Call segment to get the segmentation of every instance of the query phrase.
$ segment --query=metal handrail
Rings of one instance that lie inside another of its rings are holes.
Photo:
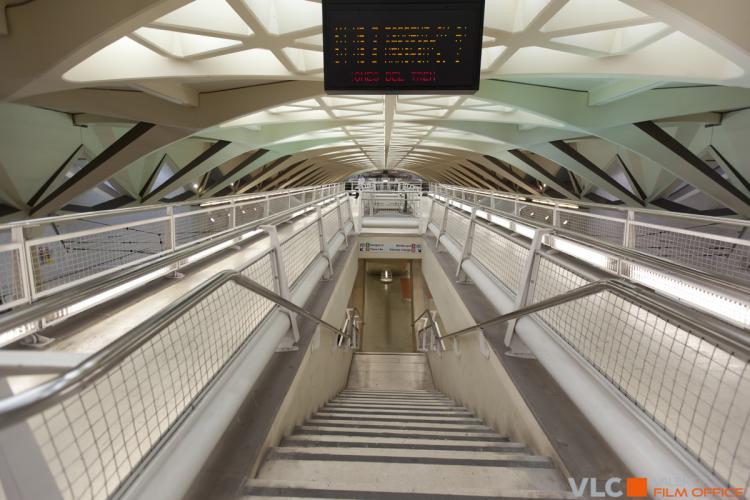
[[[744,300],[750,295],[750,287],[728,279],[720,278],[700,270],[691,268],[673,261],[625,247],[604,242],[566,229],[536,221],[531,222],[527,219],[486,207],[467,202],[465,204],[474,206],[490,214],[504,218],[510,221],[537,229],[549,229],[552,236],[560,236],[575,242],[589,246],[605,252],[614,257],[639,263],[677,277],[684,277],[689,278],[713,289]],[[477,217],[476,223],[485,226],[492,223]],[[442,202],[447,208],[450,204],[446,202]]]
[[[243,275],[238,271],[225,271],[217,274],[202,285],[140,324],[121,337],[86,359],[75,367],[51,380],[20,393],[0,400],[0,428],[4,428],[45,410],[57,403],[85,389],[197,304],[226,283],[231,281],[275,303],[281,308],[305,318],[341,336],[348,338],[350,334],[341,330],[304,309]]]
[[[557,204],[566,204],[619,212],[635,211],[635,213],[680,219],[699,220],[709,222],[722,222],[741,225],[750,227],[750,221],[743,218],[721,217],[697,214],[674,212],[666,210],[641,207],[632,207],[621,205],[615,205],[591,202],[583,199],[566,199],[509,193],[469,188],[445,184],[435,183],[443,189],[478,194],[482,196],[496,197],[512,201],[527,202],[536,202],[535,205],[541,207],[546,206],[551,207]]]
[[[145,212],[165,209],[169,207],[176,207],[196,205],[208,205],[203,208],[209,208],[214,206],[218,208],[225,204],[229,205],[233,202],[242,203],[269,198],[275,198],[301,192],[321,190],[335,186],[341,183],[333,183],[312,187],[305,187],[282,190],[276,190],[263,193],[256,193],[241,195],[231,195],[220,197],[198,198],[177,202],[164,203],[84,212],[69,213],[64,215],[57,215],[6,222],[0,224],[0,231],[16,227],[21,227],[72,220],[105,217],[124,213]]]
[[[707,338],[719,345],[728,352],[750,359],[750,331],[722,321],[709,315],[701,314],[688,307],[660,296],[651,289],[644,286],[621,279],[606,279],[593,282],[507,313],[454,332],[440,336],[441,340],[473,333],[484,327],[517,319],[530,314],[605,291],[611,292],[651,311],[656,312],[663,318],[673,321],[697,336]],[[430,311],[426,309],[417,320]]]
[[[320,200],[315,200],[269,216],[236,228],[218,236],[164,255],[153,260],[124,269],[80,284],[62,293],[51,295],[33,303],[21,305],[0,316],[0,332],[8,331],[27,324],[99,294],[109,289],[119,286],[143,276],[179,262],[191,256],[235,238],[253,228],[257,228],[261,225],[275,222],[298,210],[320,202]],[[332,198],[340,197],[341,193],[336,193]]]

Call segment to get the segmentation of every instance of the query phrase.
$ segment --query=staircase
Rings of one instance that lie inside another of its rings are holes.
[[[487,426],[471,412],[434,389],[425,356],[412,354],[355,354],[348,387],[270,451],[256,478],[249,480],[244,491],[247,499],[274,498],[397,499],[406,498],[443,499],[510,498],[570,498],[565,482],[548,458],[531,454],[523,443],[512,442]]]

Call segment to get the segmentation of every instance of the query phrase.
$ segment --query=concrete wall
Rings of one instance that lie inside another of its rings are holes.
[[[435,385],[440,390],[473,411],[495,430],[515,441],[524,442],[533,452],[552,458],[563,474],[567,473],[563,464],[546,435],[494,352],[480,332],[446,341],[446,351],[441,353],[430,353],[428,357]],[[475,324],[474,320],[453,286],[452,279],[444,273],[432,250],[426,246],[421,263],[423,275],[438,311],[446,334]]]
[[[290,434],[294,427],[301,424],[345,386],[347,382],[352,353],[336,347],[336,336],[328,331],[321,331],[318,327],[309,345],[308,350],[299,367],[297,374],[288,391],[264,442],[263,449],[252,469],[250,477],[254,476],[264,457],[266,450],[278,444],[284,436]],[[358,270],[357,251],[350,253],[329,301],[321,317],[325,321],[336,326],[342,326],[345,319],[345,311],[348,305]],[[357,240],[351,239],[350,244],[355,244]]]

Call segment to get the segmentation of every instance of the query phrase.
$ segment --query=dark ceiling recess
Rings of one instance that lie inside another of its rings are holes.
[[[473,93],[479,89],[479,83],[485,0],[323,0],[324,68],[325,89],[329,93],[395,93],[444,94]]]

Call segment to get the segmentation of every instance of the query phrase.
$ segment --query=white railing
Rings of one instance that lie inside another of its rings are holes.
[[[0,376],[0,432],[0,480],[14,498],[102,499],[120,495],[191,412],[224,369],[242,349],[255,350],[266,334],[267,318],[275,306],[274,301],[243,284],[242,278],[249,279],[288,301],[295,291],[303,280],[317,281],[319,276],[312,274],[313,264],[322,257],[330,262],[335,252],[344,245],[352,227],[348,196],[339,197],[317,209],[308,223],[280,243],[276,226],[262,226],[275,245],[236,269],[224,271],[133,329],[107,347],[51,380],[13,396],[8,396],[13,384]],[[347,332],[335,331],[343,338],[342,349],[356,347],[356,340],[349,340]],[[287,305],[280,310],[290,315],[291,335],[296,335],[295,316]],[[325,236],[321,230],[334,213],[335,229],[328,225]]]
[[[165,205],[123,209],[23,221],[0,226],[0,253],[0,313],[21,305],[35,302],[34,307],[55,298],[45,311],[32,318],[32,310],[23,312],[24,321],[13,321],[14,325],[3,328],[9,316],[0,317],[0,338],[0,346],[10,343],[149,281],[196,262],[256,234],[258,225],[264,222],[297,216],[313,209],[316,203],[343,196],[343,184],[333,184],[319,187],[281,191],[245,196],[238,196]],[[95,287],[98,291],[94,300],[86,296]],[[81,295],[80,300],[57,300]]]
[[[361,217],[380,216],[390,216],[394,215],[416,217],[420,214],[420,209],[421,191],[362,191],[360,195]]]
[[[53,217],[0,225],[0,235],[6,234],[7,243],[0,242],[0,311],[62,291],[90,280],[224,234],[275,214],[287,212],[299,206],[340,193],[343,187],[337,184],[313,188],[266,193],[257,195],[228,197],[207,201],[196,201]]]
[[[750,221],[725,217],[711,217],[692,214],[684,214],[660,210],[642,209],[539,197],[511,195],[488,191],[433,184],[432,191],[436,194],[482,207],[489,208],[496,212],[517,216],[535,225],[547,225],[610,244],[619,245],[711,274],[726,280],[750,286]]]
[[[676,442],[699,469],[704,468],[725,483],[740,488],[746,488],[750,479],[750,352],[747,330],[683,307],[670,315],[659,313],[669,301],[650,291],[635,299],[627,299],[608,291],[545,309],[532,316],[552,334],[574,351],[629,403],[657,433],[666,433],[666,442]],[[565,293],[619,272],[618,256],[563,238],[551,229],[522,224],[495,211],[437,195],[429,217],[429,229],[437,238],[437,245],[451,246],[451,252],[458,262],[458,274],[476,269],[471,279],[487,276],[497,289],[514,301],[516,310]],[[732,299],[745,312],[737,322],[746,328],[750,321],[748,300]],[[505,345],[514,346],[515,319],[506,327]],[[731,300],[724,296],[719,307],[726,313]],[[695,291],[704,289],[700,283],[688,283]],[[702,325],[710,324],[710,331],[696,321],[696,316],[702,316]],[[675,284],[687,281],[670,276]],[[644,282],[635,274],[627,278]],[[654,268],[653,273],[665,274]]]
[[[596,239],[576,239],[577,233],[557,229],[512,215],[505,216],[501,211],[474,204],[465,198],[457,200],[435,193],[435,199],[447,203],[453,209],[446,211],[440,203],[433,204],[429,218],[440,230],[441,235],[447,234],[457,241],[469,239],[472,243],[466,252],[486,256],[488,262],[499,259],[488,265],[496,272],[503,275],[507,285],[513,285],[521,279],[506,263],[512,258],[522,260],[524,252],[520,248],[520,242],[508,242],[496,235],[474,242],[474,231],[486,232],[486,228],[475,229],[474,220],[484,220],[532,240],[538,231],[547,231],[538,242],[575,257],[589,264],[633,281],[641,283],[660,292],[711,314],[745,327],[750,326],[750,289],[742,284],[724,281],[713,274],[700,271],[695,272],[683,262],[676,263],[625,247],[605,244],[597,245]]]
[[[358,190],[363,191],[388,192],[422,192],[422,185],[420,184],[392,181],[371,181],[357,187]]]

